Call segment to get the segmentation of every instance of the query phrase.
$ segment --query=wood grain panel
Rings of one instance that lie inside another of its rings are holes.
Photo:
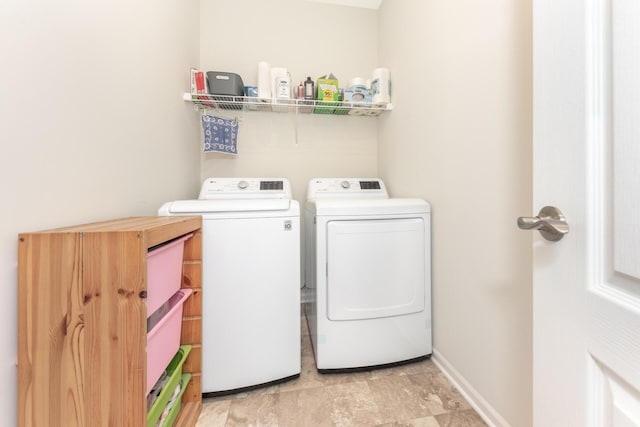
[[[197,231],[192,238],[185,242],[184,261],[202,261],[202,231]]]
[[[24,233],[19,236],[18,301],[18,426],[141,426],[146,424],[146,304],[141,293],[146,287],[146,255],[148,247],[193,231],[200,233],[201,217],[135,217],[32,233]],[[194,425],[201,406],[201,319],[202,307],[200,291],[186,305],[187,316],[183,329],[183,343],[196,344],[197,351],[189,357],[189,366],[196,378],[188,396],[190,404],[186,406],[185,425]],[[191,262],[189,283],[201,279],[201,262]],[[191,242],[190,257],[201,258],[201,239]]]
[[[202,317],[190,317],[188,318],[183,318],[183,321],[181,333],[181,344],[202,344]]]
[[[85,328],[85,345],[87,361],[91,367],[84,372],[86,387],[85,401],[89,402],[86,409],[86,425],[143,425],[146,421],[146,408],[143,404],[146,388],[146,303],[139,295],[146,287],[146,267],[144,262],[140,262],[146,255],[146,244],[137,231],[130,232],[84,233],[83,264],[82,281],[85,285],[83,298],[86,322],[100,327]],[[132,396],[127,399],[112,399],[110,396]]]
[[[181,427],[192,427],[196,425],[202,408],[202,404],[201,401],[187,402],[182,402],[183,407],[176,421],[175,425]]]
[[[182,278],[182,288],[202,288],[202,263],[199,261],[188,261],[183,263]]]
[[[191,232],[200,228],[201,226],[201,217],[161,217],[164,218],[173,218],[175,222],[171,221],[171,227],[155,227],[149,230],[147,234],[147,243],[149,247],[168,241]]]
[[[132,217],[73,226],[44,231],[43,233],[84,232],[82,233],[95,232],[131,232],[138,231],[144,238],[148,248],[200,229],[201,228],[202,220],[200,216],[179,216],[174,217]]]
[[[179,426],[195,426],[201,409],[202,396],[201,391],[202,353],[201,348],[202,334],[202,234],[201,229],[186,241],[183,255],[182,288],[192,289],[193,293],[185,303],[183,310],[183,319],[181,335],[181,344],[192,344],[192,350],[183,365],[183,372],[190,372],[192,376],[181,400],[182,408],[176,423]]]
[[[80,285],[79,280],[81,243],[75,234],[56,236],[45,235],[21,235],[19,239],[19,284],[18,297],[20,309],[18,315],[18,380],[21,385],[18,394],[18,425],[49,425],[58,426],[83,424],[85,408],[83,398],[85,391],[79,369],[85,355],[82,348],[83,322]]]
[[[202,292],[200,288],[192,289],[192,293],[190,297],[184,302],[183,307],[183,317],[189,317],[200,316],[202,312]]]
[[[183,365],[183,372],[194,373],[201,373],[202,369],[202,350],[201,345],[197,344],[192,346],[192,349],[189,355],[185,361]]]
[[[201,401],[202,397],[202,381],[201,374],[192,374],[191,379],[183,395],[182,402],[196,402]]]

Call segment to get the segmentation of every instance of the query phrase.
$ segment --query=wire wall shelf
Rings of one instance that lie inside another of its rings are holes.
[[[196,109],[211,110],[229,110],[262,111],[282,112],[286,113],[291,112],[311,114],[334,115],[371,116],[378,116],[382,113],[393,109],[392,104],[372,104],[341,102],[332,102],[316,100],[294,99],[261,99],[253,97],[184,93],[183,99],[193,103]]]

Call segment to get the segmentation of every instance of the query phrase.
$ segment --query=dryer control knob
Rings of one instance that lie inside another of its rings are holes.
[[[342,188],[346,189],[350,188],[350,184],[349,181],[345,180],[341,182],[341,184]]]
[[[238,183],[238,188],[243,190],[247,188],[248,186],[248,182],[243,180]]]

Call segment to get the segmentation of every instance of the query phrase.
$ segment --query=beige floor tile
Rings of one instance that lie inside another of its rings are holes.
[[[264,394],[262,395],[254,395],[240,399],[231,400],[227,419],[226,426],[278,426],[278,411],[277,413],[279,394]]]
[[[302,336],[301,339],[301,355],[304,359],[304,357],[309,357],[313,358],[314,357],[313,348],[309,336]]]
[[[203,404],[210,402],[214,402],[230,400],[241,399],[255,395],[264,394],[271,394],[278,393],[280,389],[281,383],[275,383],[277,384],[268,385],[244,391],[216,396],[212,397],[203,397]]]
[[[474,410],[466,410],[464,411],[451,412],[444,414],[436,415],[435,417],[440,427],[486,427],[487,425]]]
[[[377,406],[366,382],[351,382],[329,386],[280,393],[279,421],[281,426],[371,426],[381,423],[381,418]]]
[[[319,373],[316,367],[305,318],[301,316],[301,373],[299,378],[287,382],[230,395],[204,399],[198,427],[246,426],[313,427],[336,426],[435,427],[476,427],[485,426],[482,420],[430,359],[407,364],[378,369],[344,373]]]
[[[378,424],[382,419],[373,398],[367,401],[357,400],[350,396],[345,396],[341,397],[334,397],[331,401],[330,413],[328,414],[333,426],[342,426],[346,427],[355,426],[372,426]]]
[[[409,425],[412,427],[441,427],[435,417],[425,417],[423,418],[415,419],[409,421]]]
[[[328,386],[366,380],[370,374],[369,372],[330,373],[321,373],[317,371],[313,355],[302,357],[300,378],[280,384],[280,392]]]
[[[428,405],[434,415],[455,411],[464,411],[472,408],[465,399],[441,372],[437,371],[433,373],[426,373],[411,375],[407,376],[409,380],[420,388],[424,400],[428,402]]]
[[[381,378],[369,380],[368,383],[380,410],[384,418],[383,422],[389,422],[401,420],[408,420],[426,417],[432,414],[426,401],[422,397],[421,391],[420,387],[410,381],[406,375],[398,375],[396,376],[388,376]]]
[[[279,427],[331,426],[330,420],[327,416],[329,409],[329,403],[325,391],[321,386],[316,388],[304,389],[280,392],[279,398],[278,413]]]
[[[426,359],[400,366],[403,373],[407,375],[420,374],[436,374],[441,372],[430,358]]]
[[[349,372],[340,372],[336,373],[328,372],[330,373],[325,372],[323,373],[317,372],[317,376],[319,380],[326,386],[351,383],[352,382],[362,381],[366,381],[370,376],[370,372],[366,371],[353,371]]]
[[[221,427],[225,426],[231,401],[230,400],[210,401],[204,400],[202,410],[196,427]]]
[[[301,318],[300,332],[302,337],[309,336],[309,331],[306,319],[303,314],[303,316]]]
[[[299,377],[281,384],[279,390],[281,392],[320,387],[325,386],[318,376],[319,375],[316,369],[313,356],[304,356],[301,360],[301,373]]]
[[[367,371],[367,379],[371,380],[383,378],[391,376],[395,376],[404,375],[400,366],[393,366],[395,367],[380,368],[374,369]]]
[[[432,416],[401,422],[400,421],[391,423],[381,424],[375,427],[440,427],[437,421],[433,416]]]

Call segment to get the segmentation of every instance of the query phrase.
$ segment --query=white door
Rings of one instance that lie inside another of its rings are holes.
[[[640,426],[640,0],[534,0],[534,206],[536,210],[546,205],[556,206],[564,212],[570,227],[569,234],[553,244],[534,232],[534,426]]]

